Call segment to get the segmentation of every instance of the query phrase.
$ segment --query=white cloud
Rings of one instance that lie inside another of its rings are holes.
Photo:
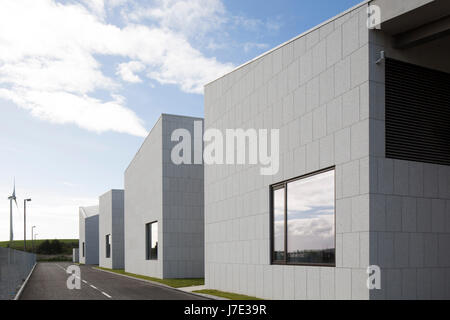
[[[303,236],[307,237],[310,236],[328,239],[333,237],[334,233],[334,215],[328,215],[324,216],[321,216],[317,218],[301,219],[295,219],[289,220],[289,236]]]
[[[226,11],[224,6],[221,0],[192,0],[188,1],[180,0],[156,0],[149,4],[142,5],[138,4],[134,5],[131,10],[124,10],[123,15],[125,19],[136,22],[140,22],[145,20],[156,21],[160,27],[168,29],[178,33],[182,33],[189,36],[198,36],[219,29],[227,20],[225,15]]]
[[[312,249],[325,249],[334,247],[334,215],[323,215],[316,218],[296,219],[290,219],[288,226],[288,242],[291,250]],[[284,225],[283,221],[275,221],[275,234],[281,235],[284,234]]]
[[[104,0],[82,0],[82,4],[83,2],[85,4],[87,8],[92,9],[90,10],[98,16],[98,17],[103,18],[105,17],[105,4]]]
[[[137,74],[136,76],[136,72],[140,72],[144,70],[146,66],[142,63],[138,61],[131,61],[127,63],[122,63],[118,65],[116,74],[120,75],[120,76],[124,81],[132,83],[138,83],[142,82],[142,80]]]
[[[280,22],[272,20],[264,20],[253,18],[240,14],[233,14],[226,9],[223,0],[156,0],[141,3],[133,0],[128,2],[128,5],[123,7],[121,12],[124,20],[138,23],[145,22],[152,23],[162,28],[170,30],[179,34],[183,34],[187,39],[199,40],[201,45],[210,50],[214,50],[228,48],[236,48],[240,50],[244,44],[240,43],[234,39],[230,39],[229,31],[238,32],[242,35],[242,31],[250,32],[252,39],[268,32],[277,32],[280,27]],[[249,42],[244,49],[246,52],[252,49],[261,49],[262,44],[255,44],[252,46]]]
[[[323,210],[326,208],[334,208],[335,191],[334,178],[334,171],[329,171],[324,173],[299,180],[294,181],[288,184],[288,210],[294,212],[304,212],[314,210],[317,212],[330,211],[330,209]],[[283,191],[278,191],[275,196],[275,208],[277,212],[283,212],[284,208],[283,196],[279,193]]]
[[[335,221],[334,198],[334,171],[329,171],[324,173],[299,180],[289,183],[287,187],[288,221],[288,242],[290,245],[290,250],[311,249],[319,249],[332,248],[334,245],[334,225]],[[275,206],[275,234],[282,235],[284,231],[284,195],[283,190],[277,190],[274,196]]]
[[[78,95],[62,91],[45,91],[20,89],[10,90],[0,89],[0,97],[11,100],[21,107],[30,111],[34,116],[52,123],[62,124],[75,123],[81,128],[100,133],[112,130],[121,133],[126,133],[143,137],[147,135],[147,131],[143,128],[142,121],[131,110],[122,106],[120,100],[113,100],[105,102],[85,95]]]
[[[172,84],[180,87],[184,92],[202,94],[204,84],[231,70],[233,65],[220,63],[214,58],[205,57],[201,52],[191,46],[185,35],[177,31],[173,26],[183,10],[169,9],[176,16],[166,13],[166,6],[161,8],[159,21],[161,25],[149,26],[130,23],[121,28],[104,22],[104,10],[124,3],[120,1],[96,1],[86,6],[79,4],[63,4],[50,0],[0,0],[0,97],[11,100],[21,107],[28,110],[36,117],[59,124],[72,123],[82,128],[98,132],[113,131],[143,136],[147,133],[142,122],[135,113],[126,106],[124,100],[113,98],[121,88],[120,82],[105,75],[102,71],[99,56],[114,56],[125,60],[127,64],[118,69],[118,73],[124,81],[140,81],[135,72],[145,68],[145,76],[162,84]],[[111,93],[111,99],[102,100],[94,97],[96,90],[106,90]],[[195,12],[188,8],[183,12]],[[171,30],[165,24],[171,24]]]

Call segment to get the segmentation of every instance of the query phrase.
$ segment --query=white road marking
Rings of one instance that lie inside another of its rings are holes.
[[[98,289],[98,288],[93,285],[89,284],[86,280],[82,280],[84,283],[88,285],[94,289],[98,291],[108,298],[111,299],[113,298],[108,294]],[[66,269],[60,265],[58,264],[56,264],[57,266],[66,272]],[[81,278],[77,277],[78,278],[81,280]]]
[[[58,264],[56,264],[58,267],[65,271],[67,270],[65,268]]]

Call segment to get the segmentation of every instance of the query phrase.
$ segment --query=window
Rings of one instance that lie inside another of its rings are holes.
[[[273,257],[273,261],[280,262],[284,261],[285,249],[285,230],[284,226],[285,214],[285,191],[284,187],[282,187],[273,191],[274,203],[274,216],[273,221],[274,225],[273,248],[274,246]]]
[[[154,222],[146,224],[146,260],[157,260],[158,256],[158,222]]]
[[[111,235],[109,234],[105,236],[106,252],[106,258],[110,258],[111,252]]]
[[[82,257],[85,257],[85,242],[83,242],[82,245]]]
[[[330,266],[335,266],[335,168],[322,171],[280,183],[271,187],[271,242],[272,249],[271,258],[273,264],[315,265]]]

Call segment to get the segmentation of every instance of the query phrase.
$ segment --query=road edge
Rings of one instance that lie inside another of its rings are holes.
[[[20,296],[21,296],[23,291],[29,280],[37,264],[37,262],[36,261],[33,267],[25,280],[22,284],[21,287],[15,296],[13,300],[19,300]]]
[[[181,290],[179,288],[175,288],[158,282],[139,278],[118,273],[106,270],[101,269],[94,267],[90,267],[94,270],[95,270],[108,273],[115,275],[124,277],[149,283],[155,285],[174,290],[185,293],[204,298],[211,300],[223,300],[218,297],[210,295],[197,293]]]

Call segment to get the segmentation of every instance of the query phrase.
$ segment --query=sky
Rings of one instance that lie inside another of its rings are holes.
[[[287,208],[288,252],[296,251],[334,248],[335,242],[334,236],[335,222],[334,208],[335,204],[335,172],[332,170],[287,183]],[[285,213],[284,197],[285,189],[279,189],[274,192],[275,250],[284,251],[284,234],[285,222],[284,211]]]
[[[79,0],[0,0],[0,200],[0,241],[9,240],[9,197],[15,178],[18,208],[14,207],[14,239],[23,239],[23,198],[32,198],[27,207],[27,239],[30,239],[31,226],[36,225],[37,239],[78,238],[78,207],[98,204],[98,196],[111,189],[123,188],[123,173],[161,113],[203,117],[203,86],[244,63],[357,4],[361,0],[248,0],[244,1],[232,0]]]

